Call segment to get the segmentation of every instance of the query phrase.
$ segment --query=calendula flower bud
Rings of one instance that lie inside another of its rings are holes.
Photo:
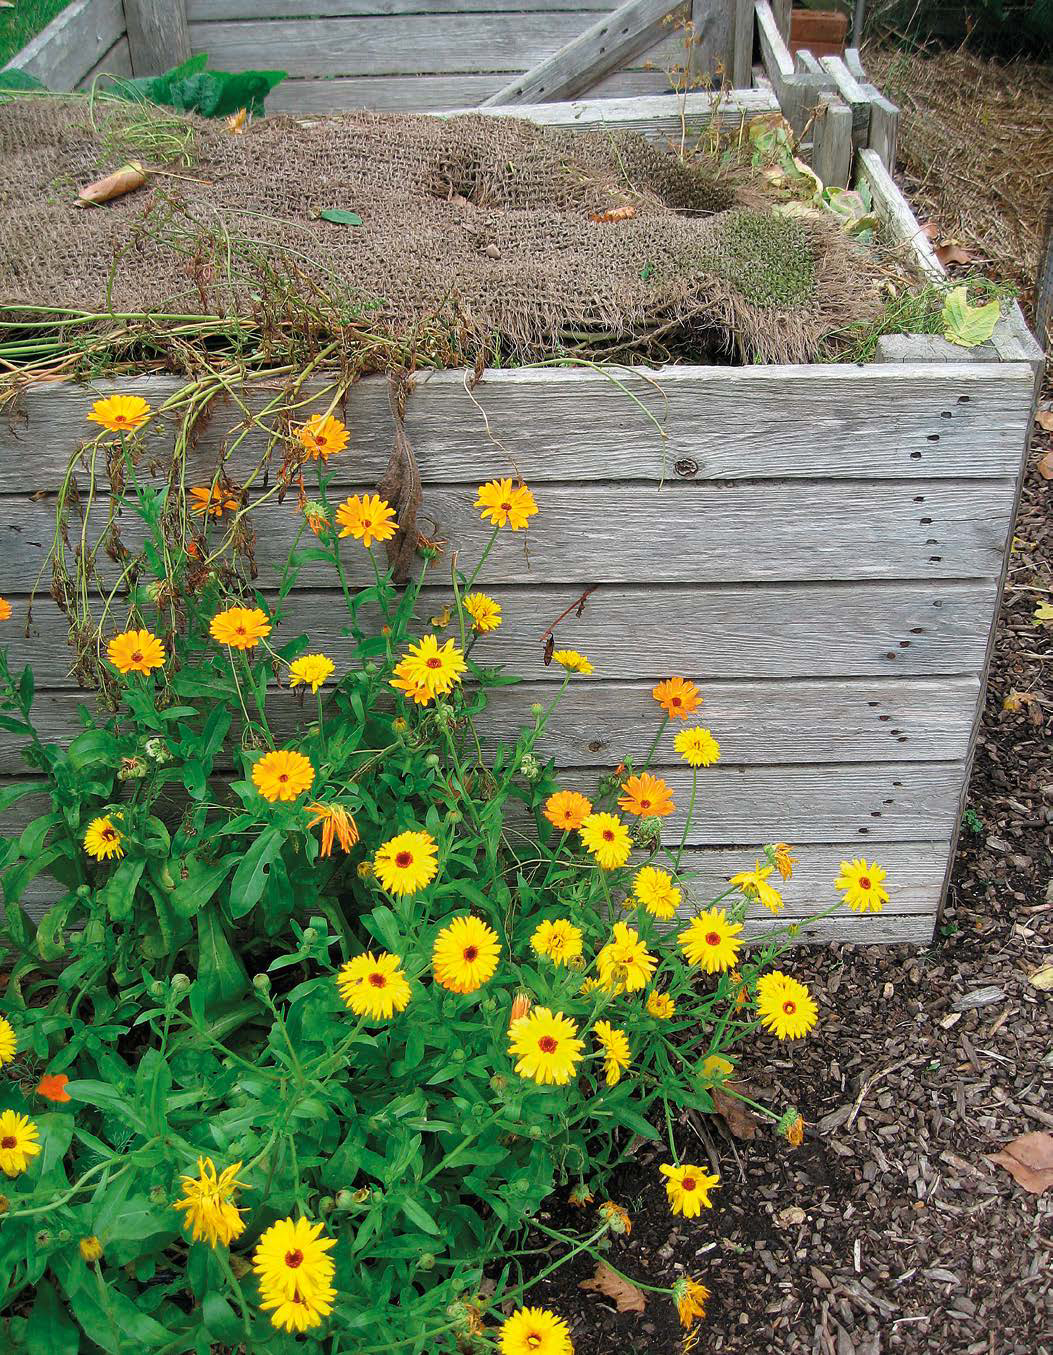
[[[165,984],[161,980],[156,980],[150,983],[148,991],[154,999],[161,1000],[165,997],[167,989]]]
[[[361,1187],[353,1193],[352,1199],[354,1204],[359,1205],[368,1201],[373,1193],[371,1189],[367,1187]],[[378,1191],[378,1197],[382,1194]]]
[[[370,660],[364,666],[364,671],[369,675],[374,675],[379,671],[379,667],[374,661]],[[386,634],[390,634],[390,627],[386,626],[382,628],[382,633]]]
[[[308,926],[302,933],[302,942],[307,945],[311,944],[318,939],[318,930],[312,926]]]
[[[536,1125],[531,1125],[528,1131],[528,1136],[534,1140],[540,1140],[542,1137],[544,1132],[540,1126]]]
[[[648,845],[660,843],[661,838],[662,822],[661,818],[654,816],[639,819],[633,838],[641,845]]]
[[[57,1234],[57,1241],[62,1244],[67,1243],[72,1239],[72,1234],[68,1229],[62,1228]]]
[[[521,757],[520,764],[520,771],[523,778],[529,782],[534,782],[540,777],[542,770],[541,765],[533,754],[527,753]]]
[[[484,1330],[480,1311],[476,1305],[458,1300],[447,1306],[446,1315],[450,1320],[456,1332],[463,1336],[476,1336]]]
[[[626,1210],[614,1202],[609,1200],[601,1203],[598,1211],[601,1217],[607,1224],[610,1231],[620,1235],[627,1235],[631,1233],[632,1224],[630,1216]]]
[[[436,1260],[434,1253],[426,1252],[421,1254],[417,1262],[417,1269],[424,1271],[429,1271],[435,1268]]]
[[[451,809],[447,815],[447,821],[451,824],[455,824],[460,823],[463,819],[463,815],[461,811],[457,809]]]
[[[342,1189],[337,1192],[334,1202],[336,1208],[342,1210],[350,1209],[355,1204],[353,1192],[347,1189]]]
[[[508,1085],[508,1079],[499,1074],[494,1074],[489,1081],[489,1085],[492,1091],[499,1095],[507,1089]]]
[[[170,983],[172,991],[178,993],[184,992],[191,986],[191,979],[184,973],[178,972],[171,976]]]
[[[168,1194],[164,1187],[159,1185],[154,1185],[149,1192],[149,1198],[152,1203],[157,1204],[163,1204],[167,1202],[168,1198]]]
[[[91,887],[85,884],[80,884],[75,891],[77,897],[83,901],[89,898],[91,894]]]
[[[256,990],[260,992],[268,992],[271,987],[271,978],[265,973],[257,973],[253,979],[253,985]]]
[[[318,1206],[320,1214],[327,1215],[333,1211],[335,1204],[334,1196],[322,1196],[319,1202]]]
[[[568,1198],[568,1202],[575,1207],[583,1207],[592,1202],[594,1198],[590,1190],[584,1182],[580,1182],[570,1190]]]
[[[103,1249],[99,1238],[94,1235],[89,1235],[79,1240],[78,1246],[82,1259],[89,1264],[99,1260],[103,1254]]]
[[[450,707],[441,701],[437,701],[434,717],[436,725],[441,729],[449,729],[454,722],[454,716]]]
[[[364,860],[357,864],[356,871],[359,879],[366,880],[372,877],[373,873],[373,867],[371,861]]]
[[[164,764],[171,760],[172,756],[164,742],[160,737],[155,736],[145,740],[144,751],[147,757],[159,764]]]
[[[432,752],[432,753],[427,754],[424,760],[425,766],[432,770],[437,769],[440,765],[440,758],[436,753]]]
[[[401,716],[396,716],[392,723],[393,731],[398,734],[404,734],[409,728],[408,720]]]
[[[520,990],[516,994],[509,1012],[509,1024],[527,1016],[532,1008],[533,1002],[531,995],[524,990]]]
[[[790,1106],[783,1114],[777,1124],[777,1132],[784,1137],[794,1147],[800,1146],[803,1141],[804,1133],[804,1121],[797,1109]]]
[[[51,1243],[52,1237],[51,1233],[47,1230],[39,1230],[35,1236],[35,1242],[37,1247],[41,1249],[48,1247]]]
[[[122,758],[117,774],[117,780],[122,781],[138,779],[146,775],[147,770],[147,764],[142,758],[135,757],[131,758]]]

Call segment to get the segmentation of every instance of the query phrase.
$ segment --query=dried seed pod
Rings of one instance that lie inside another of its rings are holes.
[[[82,207],[95,206],[142,187],[146,181],[146,173],[141,161],[130,161],[115,172],[91,184],[80,190],[75,206]]]

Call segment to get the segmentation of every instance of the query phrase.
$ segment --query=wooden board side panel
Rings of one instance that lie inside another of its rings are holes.
[[[75,0],[7,63],[8,67],[22,70],[43,82],[49,89],[73,90],[125,34],[125,21],[122,0]]]

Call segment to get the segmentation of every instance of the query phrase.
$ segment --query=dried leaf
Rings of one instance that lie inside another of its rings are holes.
[[[1037,468],[1040,475],[1047,480],[1053,480],[1053,449],[1044,455],[1037,463]]]
[[[1039,706],[1038,698],[1034,692],[1020,692],[1013,689],[1005,698],[1003,702],[1003,710],[1010,713],[1018,713],[1026,707]]]
[[[757,1134],[757,1119],[744,1103],[728,1091],[735,1091],[737,1084],[728,1081],[723,1088],[715,1085],[710,1089],[715,1111],[724,1118],[730,1131],[734,1137],[745,1140],[752,1140]]]
[[[1047,603],[1041,603],[1035,610],[1033,614],[1033,623],[1039,625],[1049,625],[1053,624],[1053,604]]]
[[[930,241],[934,242],[941,238],[942,232],[937,223],[929,220],[922,228],[922,234],[927,237]]]
[[[1053,991],[1053,965],[1048,965],[1041,968],[1031,975],[1029,979],[1031,986],[1040,991]]]
[[[969,264],[975,257],[973,253],[965,248],[956,241],[939,244],[934,251],[939,262],[945,267],[950,264]]]
[[[775,1214],[775,1221],[778,1226],[783,1227],[798,1226],[806,1221],[807,1216],[804,1210],[798,1206],[788,1206]]]
[[[1000,317],[1000,307],[998,301],[994,300],[982,306],[973,306],[968,300],[967,287],[960,286],[948,292],[942,313],[945,328],[944,337],[949,341],[962,347],[975,347],[990,339]]]
[[[95,206],[137,189],[146,183],[146,176],[142,163],[132,160],[113,173],[100,180],[96,181],[80,190],[75,205],[79,207]]]
[[[1053,1185],[1053,1135],[1044,1131],[1033,1131],[1020,1136],[1006,1145],[999,1153],[989,1155],[989,1160],[1005,1167],[1019,1184],[1030,1193],[1041,1194]]]
[[[594,1277],[580,1282],[578,1287],[583,1290],[593,1290],[613,1300],[618,1312],[645,1312],[646,1300],[644,1293],[636,1286],[612,1270],[606,1263],[599,1261],[596,1265]]]
[[[597,223],[611,223],[631,219],[638,213],[636,207],[631,205],[623,205],[617,207],[590,214],[590,220]]]
[[[1053,410],[1040,410],[1035,417],[1035,421],[1039,427],[1046,431],[1053,431]]]

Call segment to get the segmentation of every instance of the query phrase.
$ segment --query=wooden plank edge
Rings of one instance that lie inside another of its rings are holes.
[[[53,89],[55,78],[72,89],[95,67],[101,57],[111,49],[125,34],[123,10],[119,0],[74,0],[7,63],[4,69],[19,69],[35,77]],[[62,73],[62,64],[73,67],[74,74]]]
[[[584,99],[525,104],[493,106],[484,103],[478,107],[447,110],[436,116],[447,117],[483,114],[489,116],[517,117],[546,126],[582,130],[607,128],[613,131],[642,122],[669,123],[669,130],[677,129],[686,121],[689,125],[702,121],[708,122],[717,116],[726,121],[779,110],[779,102],[773,93],[761,90],[739,89],[728,92],[702,92],[603,99]]]
[[[870,190],[875,212],[893,238],[912,253],[917,267],[928,280],[942,286],[947,283],[947,275],[934,250],[932,245],[879,155],[869,148],[861,151],[857,159],[859,176]]]

